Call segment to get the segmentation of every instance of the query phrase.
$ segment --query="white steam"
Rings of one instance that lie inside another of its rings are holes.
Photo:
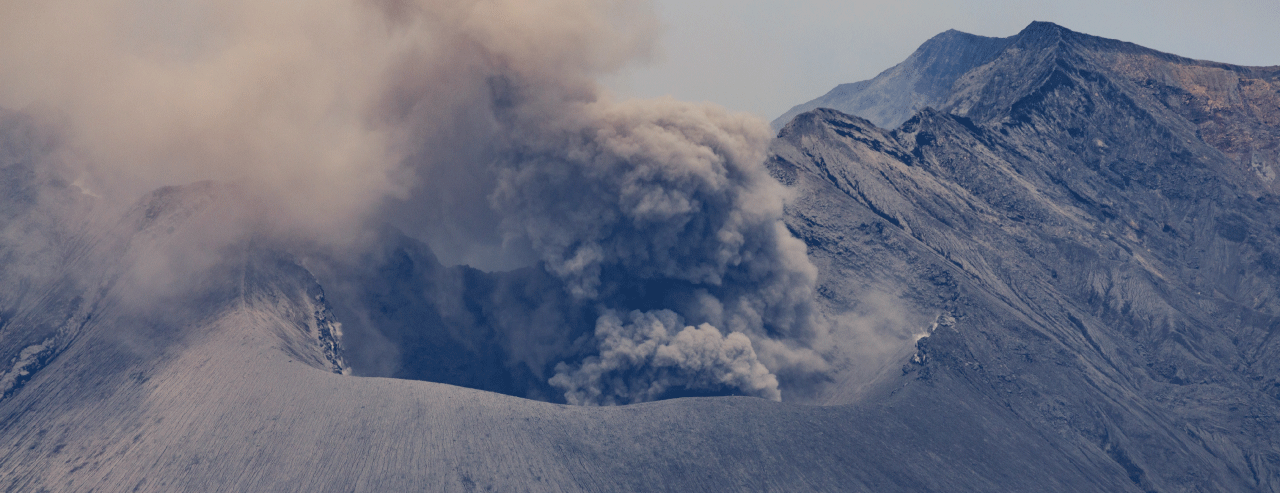
[[[816,271],[781,221],[784,189],[769,178],[762,164],[770,130],[764,121],[708,105],[668,100],[613,102],[595,80],[649,53],[656,28],[649,3],[618,0],[105,0],[93,2],[51,0],[0,5],[0,106],[42,115],[61,124],[68,143],[58,156],[70,182],[123,205],[155,187],[209,179],[237,182],[261,198],[249,202],[269,231],[337,244],[360,236],[365,227],[389,221],[432,244],[444,259],[492,266],[539,262],[577,302],[597,304],[601,312],[593,343],[599,354],[560,365],[553,382],[572,403],[624,403],[652,399],[670,390],[733,391],[778,399],[778,383],[811,381],[827,370],[828,327],[813,303]],[[632,312],[630,324],[621,322],[616,312]]]

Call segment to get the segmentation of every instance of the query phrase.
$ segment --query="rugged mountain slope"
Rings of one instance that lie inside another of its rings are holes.
[[[1177,127],[1194,132],[1205,142],[1256,174],[1274,192],[1280,192],[1276,179],[1280,163],[1280,67],[1244,67],[1190,59],[1151,50],[1133,44],[1075,33],[1050,23],[1037,22],[1010,38],[989,38],[951,31],[938,35],[921,46],[907,60],[870,80],[840,85],[826,95],[795,107],[772,123],[778,130],[800,113],[817,108],[830,108],[863,117],[883,128],[895,128],[926,106],[980,120],[985,118],[974,111],[1016,119],[1024,114],[1012,105],[1031,94],[1032,87],[1053,90],[1050,80],[1067,81],[1054,74],[1066,74],[1069,69],[1054,70],[1050,65],[1069,59],[1104,77],[1146,111],[1177,114]],[[1090,98],[1109,99],[1117,93],[1082,95],[1080,111],[1091,112]],[[1093,120],[1106,121],[1105,115],[1089,113]],[[1062,49],[1044,50],[1045,45]]]
[[[994,403],[942,388],[913,384],[887,399],[864,406],[809,406],[738,397],[681,399],[634,406],[591,408],[557,405],[432,382],[347,376],[328,296],[300,259],[266,240],[235,241],[214,265],[183,275],[180,290],[164,284],[162,293],[140,298],[128,275],[116,278],[70,342],[46,359],[24,386],[0,402],[0,486],[7,491],[279,491],[496,490],[585,491],[654,489],[692,491],[752,490],[911,491],[1038,489],[1049,491],[1122,490],[1125,483],[1102,454],[1063,449],[1006,413],[989,411]],[[138,251],[163,256],[167,246],[218,225],[235,193],[205,184],[159,191],[134,209],[125,225],[123,257],[96,257],[102,264],[125,267]],[[447,330],[428,324],[421,330]]]
[[[891,128],[896,127],[925,107],[937,107],[946,100],[956,79],[999,54],[1011,42],[1010,38],[994,38],[974,35],[953,30],[949,30],[934,37],[924,43],[906,60],[869,80],[839,85],[826,94],[814,100],[796,106],[772,122],[774,129],[780,129],[797,115],[816,108],[834,108],[845,112],[862,116],[882,127]]]
[[[591,307],[563,306],[538,269],[493,274],[439,264],[423,244],[388,230],[354,263],[340,262],[305,245],[226,226],[239,198],[235,189],[207,183],[158,190],[103,228],[76,211],[92,211],[92,196],[33,165],[48,147],[18,115],[0,114],[0,177],[9,193],[1,197],[0,339],[7,389],[0,403],[0,487],[8,491],[304,491],[495,490],[584,491],[656,489],[686,491],[1280,491],[1280,449],[1274,441],[1280,408],[1280,305],[1280,204],[1265,171],[1275,126],[1267,97],[1276,71],[1191,61],[1038,23],[1004,41],[946,32],[880,83],[851,88],[884,114],[905,122],[893,131],[827,108],[802,113],[781,130],[767,165],[794,193],[787,224],[821,270],[820,303],[838,324],[836,371],[808,404],[737,397],[691,398],[612,408],[571,407],[448,385],[444,382],[538,398],[546,367],[508,363],[512,348],[537,348],[538,338],[519,339],[521,322],[548,315],[569,321]],[[191,243],[226,245],[212,258],[183,256]],[[373,368],[382,357],[381,379],[346,376],[350,366]],[[344,345],[362,331],[384,344]]]
[[[1191,61],[1118,42],[1085,36],[1048,23],[1035,23],[1013,38],[1000,54],[957,79],[940,110],[926,109],[891,132],[833,110],[816,110],[796,117],[780,134],[771,164],[777,176],[801,190],[790,224],[834,276],[843,270],[879,270],[886,281],[902,283],[909,299],[950,316],[922,343],[909,371],[924,383],[945,375],[994,400],[1032,427],[1058,435],[1056,440],[1107,453],[1139,489],[1150,491],[1273,491],[1280,487],[1280,449],[1275,441],[1280,413],[1280,372],[1272,356],[1277,352],[1280,208],[1267,173],[1244,165],[1212,130],[1234,135],[1224,140],[1258,142],[1277,127],[1258,121],[1275,108],[1275,95],[1245,95],[1236,89],[1273,84],[1276,71]],[[1187,109],[1196,96],[1171,102],[1167,94],[1199,94],[1224,106],[1212,122]],[[889,249],[891,261],[848,252],[867,250]]]
[[[213,264],[184,269],[171,266],[186,241],[207,241],[205,234],[223,229],[237,199],[236,190],[207,184],[157,190],[106,231],[51,228],[47,236],[94,248],[64,254],[44,278],[67,280],[66,291],[44,291],[25,311],[63,322],[40,325],[15,316],[2,327],[6,342],[21,334],[75,327],[61,343],[24,368],[23,380],[0,403],[0,475],[5,491],[197,491],[504,490],[579,491],[658,489],[698,491],[744,490],[919,491],[1034,489],[1049,491],[1124,490],[1123,471],[1096,449],[1061,446],[984,396],[966,393],[963,382],[933,386],[902,378],[898,368],[911,352],[893,354],[879,383],[832,394],[832,402],[862,395],[864,405],[818,407],[733,397],[684,399],[616,408],[576,408],[429,382],[343,376],[345,361],[334,336],[340,333],[330,304],[412,304],[412,297],[391,295],[408,280],[381,277],[360,295],[337,302],[319,284],[306,266],[321,259],[287,254],[285,246],[252,236],[221,238],[228,246]],[[435,265],[420,252],[414,284],[482,275]],[[34,194],[80,193],[62,184],[24,184]],[[390,259],[419,247],[403,240],[387,242]],[[438,304],[413,308],[411,313],[441,312]],[[448,331],[452,327],[427,323],[421,331]],[[425,334],[415,340],[450,341],[446,336]],[[60,312],[62,305],[76,306],[94,300],[87,308]],[[381,324],[408,320],[390,312]],[[911,339],[889,338],[906,348]],[[484,333],[460,341],[484,341]],[[177,275],[155,277],[175,267]]]

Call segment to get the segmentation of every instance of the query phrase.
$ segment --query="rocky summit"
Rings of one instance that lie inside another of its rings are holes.
[[[911,393],[956,392],[956,407],[981,407],[980,420],[1035,431],[1018,439],[1046,446],[1091,475],[1125,478],[1134,491],[1274,491],[1280,488],[1280,372],[1275,359],[1280,347],[1280,202],[1275,195],[1280,104],[1280,67],[1254,68],[1191,60],[1038,22],[1011,38],[991,39],[951,31],[933,38],[905,62],[870,81],[841,87],[800,108],[830,106],[798,114],[782,128],[769,163],[776,177],[798,190],[788,224],[823,263],[827,298],[832,305],[858,303],[841,297],[850,272],[866,273],[877,284],[897,286],[920,308],[939,312],[939,322],[902,370],[905,388],[873,401],[916,401]],[[931,447],[983,447],[938,437]]]
[[[0,109],[0,419],[0,489],[7,491],[1058,491],[1157,492],[1280,491],[1280,67],[1242,67],[1188,59],[1039,22],[1006,39],[947,31],[877,78],[840,87],[780,118],[765,166],[788,189],[785,222],[817,268],[817,305],[832,324],[828,372],[782,390],[782,402],[715,392],[626,406],[564,406],[545,364],[511,364],[511,355],[589,349],[594,307],[563,296],[563,283],[536,267],[497,273],[441,265],[425,243],[384,227],[363,254],[339,257],[308,243],[231,231],[245,190],[208,182],[163,188],[101,222],[90,193],[42,166],[59,140],[25,115]],[[227,244],[217,255],[193,256],[183,244]],[[612,295],[662,297],[663,284]],[[520,329],[536,321],[563,332],[531,335]]]

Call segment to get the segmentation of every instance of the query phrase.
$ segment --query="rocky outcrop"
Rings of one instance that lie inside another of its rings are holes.
[[[1280,203],[1268,175],[1274,70],[1197,62],[1039,22],[1005,40],[945,32],[875,81],[845,86],[840,95],[872,121],[828,108],[802,112],[783,127],[766,162],[772,175],[791,189],[785,227],[804,241],[819,275],[819,307],[832,319],[830,372],[801,403],[729,396],[701,397],[616,407],[569,407],[505,394],[550,400],[545,363],[557,353],[511,365],[511,354],[584,345],[583,322],[597,317],[595,305],[564,303],[564,286],[537,268],[495,274],[441,265],[423,244],[388,230],[365,253],[334,259],[315,245],[232,228],[236,190],[207,183],[156,190],[104,230],[73,221],[92,199],[86,190],[45,177],[34,164],[42,150],[24,122],[0,115],[0,222],[0,384],[0,488],[9,491],[404,491],[638,491],[1280,491],[1280,298]],[[654,283],[616,296],[661,296],[667,286]],[[387,378],[352,378],[349,366],[372,368]],[[343,333],[367,337],[360,348],[344,344]]]
[[[903,371],[925,385],[942,385],[991,403],[993,414],[1005,413],[1050,437],[1050,442],[1089,457],[1106,456],[1140,491],[1273,491],[1280,487],[1280,446],[1274,439],[1280,419],[1280,370],[1273,362],[1280,343],[1273,335],[1280,326],[1280,271],[1273,265],[1280,248],[1280,205],[1265,174],[1243,165],[1212,129],[1238,136],[1268,136],[1278,128],[1247,108],[1265,98],[1228,88],[1268,84],[1276,71],[1192,61],[1123,43],[1079,34],[1048,23],[1034,23],[1016,37],[995,57],[958,78],[938,110],[926,109],[890,132],[858,117],[823,108],[797,116],[781,131],[770,162],[775,174],[800,190],[788,225],[828,264],[826,285],[843,285],[839,272],[868,271],[879,282],[895,285],[920,309],[955,317],[918,343],[918,352]],[[1206,100],[1224,105],[1212,118],[1196,119]],[[1168,95],[1199,94],[1172,102]],[[849,301],[832,294],[833,307]]]
[[[832,108],[865,117],[881,127],[894,128],[925,107],[937,107],[947,99],[952,85],[957,78],[994,57],[1011,41],[1007,38],[995,38],[974,35],[953,30],[949,30],[934,37],[924,43],[906,60],[870,80],[840,85],[815,100],[796,106],[772,122],[774,129],[780,129],[798,114],[817,108]]]

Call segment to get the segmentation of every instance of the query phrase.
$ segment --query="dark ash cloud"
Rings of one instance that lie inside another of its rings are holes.
[[[592,327],[544,325],[497,313],[488,329],[511,361],[521,362],[576,404],[619,404],[653,399],[679,389],[733,392],[778,399],[789,384],[819,378],[828,370],[829,324],[813,304],[817,271],[781,222],[786,191],[769,177],[762,164],[770,132],[765,121],[712,106],[670,100],[614,101],[595,81],[651,53],[657,24],[648,3],[609,0],[322,0],[311,2],[106,0],[89,5],[56,1],[0,6],[0,105],[55,120],[67,140],[53,159],[64,179],[105,207],[121,209],[154,187],[209,179],[235,183],[245,196],[232,229],[338,252],[368,252],[380,237],[370,227],[390,223],[431,245],[445,263],[467,263],[489,269],[530,266],[544,270],[558,285],[541,307],[570,307],[600,314]],[[193,251],[172,258],[213,258],[241,234],[182,242]],[[150,263],[145,278],[175,279],[164,263]],[[512,343],[530,339],[559,341],[555,347]]]

